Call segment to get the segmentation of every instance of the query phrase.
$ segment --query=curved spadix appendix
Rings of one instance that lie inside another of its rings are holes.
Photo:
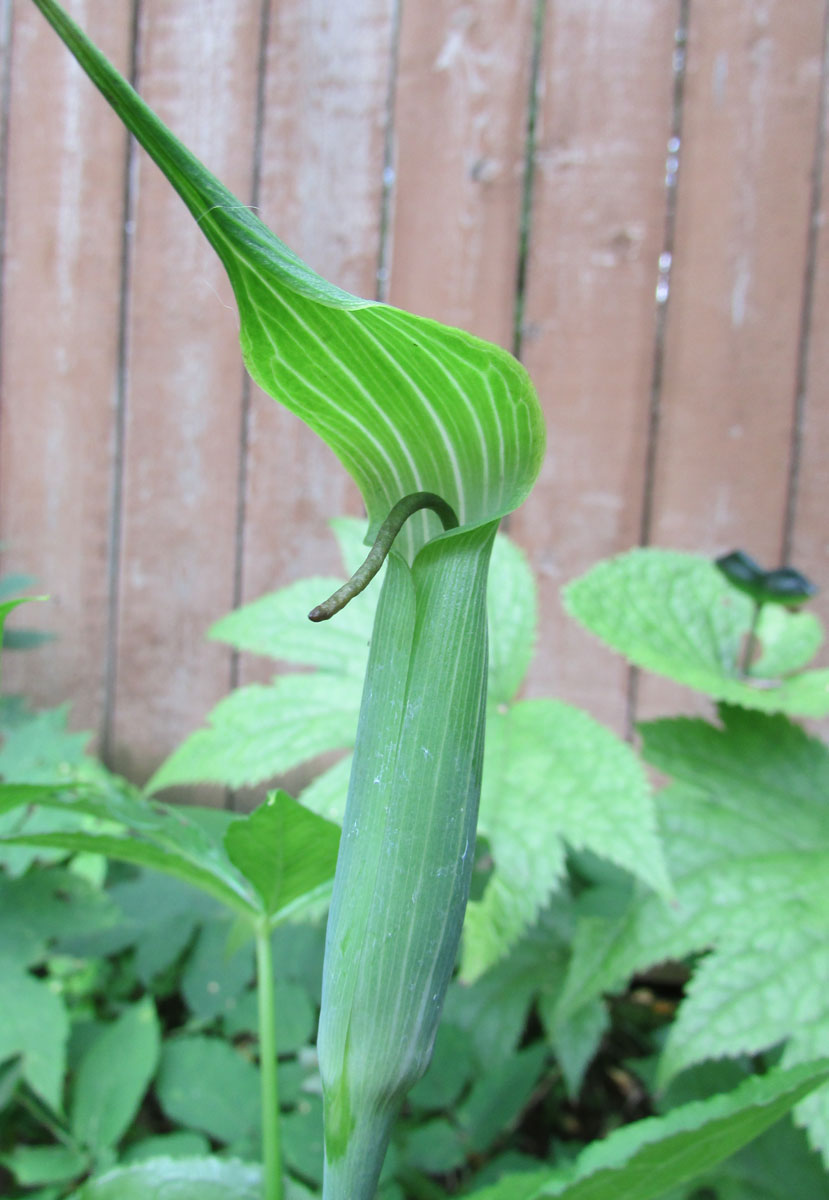
[[[54,0],[34,0],[113,108],[177,190],[225,266],[236,297],[241,320],[240,339],[246,367],[259,386],[302,419],[331,447],[361,490],[369,518],[369,541],[396,501],[413,492],[435,492],[456,511],[461,528],[502,517],[524,501],[540,468],[545,438],[541,409],[526,371],[508,352],[468,334],[381,303],[360,299],[332,285],[310,269],[183,146]],[[436,517],[424,511],[408,521],[396,545],[410,562],[420,545],[442,529]]]

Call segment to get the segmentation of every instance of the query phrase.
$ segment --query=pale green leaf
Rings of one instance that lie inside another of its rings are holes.
[[[499,535],[494,542],[487,593],[487,604],[489,624],[489,699],[491,704],[507,704],[513,701],[530,665],[536,636],[537,602],[535,581],[524,553],[505,536]]]
[[[359,604],[348,605],[334,620],[315,625],[308,620],[308,612],[342,585],[344,578],[313,577],[300,580],[234,611],[214,624],[208,634],[211,639],[225,642],[237,648],[299,665],[315,666],[324,670],[328,676],[340,674],[355,679],[360,685],[364,675],[373,618],[380,581],[376,578],[364,593]]]
[[[589,849],[634,873],[663,893],[669,893],[669,882],[658,835],[652,797],[641,767],[631,748],[582,711],[552,700],[518,702],[512,709],[491,714],[488,728],[479,829],[487,836],[496,867],[481,901],[469,905],[464,937],[463,977],[470,981],[507,953],[536,917],[562,878],[566,846]]]
[[[267,801],[245,818],[231,823],[225,835],[225,844],[230,859],[257,890],[270,917],[307,894],[315,892],[334,875],[340,835],[339,827],[309,811],[282,790],[270,794]]]
[[[657,1200],[670,1188],[693,1179],[728,1157],[782,1117],[793,1105],[829,1079],[829,1066],[825,1062],[770,1072],[765,1077],[749,1079],[734,1091],[672,1110],[667,1116],[647,1119],[622,1128],[584,1150],[573,1164],[559,1170],[507,1176],[493,1186],[470,1194],[476,1200],[541,1200],[545,1197],[558,1197],[562,1200]]]
[[[196,1158],[160,1157],[143,1162],[116,1168],[84,1184],[69,1200],[262,1200],[262,1171],[260,1166],[212,1157]],[[288,1191],[285,1200],[292,1200]]]
[[[209,727],[196,731],[163,763],[147,785],[148,793],[182,783],[217,782],[239,787],[262,782],[286,771],[321,752],[350,746],[354,740],[361,689],[358,680],[320,672],[310,675],[281,676],[271,686],[253,685],[234,691],[212,710]]]
[[[817,642],[814,618],[786,612],[764,619],[759,631],[763,637],[762,656],[745,677],[741,671],[743,645],[753,623],[754,607],[750,598],[731,586],[709,559],[653,548],[635,550],[599,564],[566,587],[563,594],[566,609],[588,629],[636,665],[661,674],[718,699],[749,708],[816,717],[829,713],[829,670],[811,671],[793,675],[782,674],[800,665],[808,648]]]
[[[76,1071],[70,1114],[73,1133],[78,1140],[96,1153],[115,1145],[130,1125],[157,1066],[160,1046],[160,1029],[154,1006],[149,998],[125,1010],[117,1020],[105,1027],[81,1059]]]

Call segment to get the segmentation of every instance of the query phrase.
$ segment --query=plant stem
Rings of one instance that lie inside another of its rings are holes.
[[[740,673],[745,676],[749,675],[752,660],[756,646],[756,632],[762,607],[761,601],[755,601],[752,622],[746,640],[740,665]]]
[[[262,1142],[265,1186],[262,1200],[283,1200],[282,1166],[281,1157],[276,1044],[275,1037],[275,993],[270,930],[267,919],[261,918],[256,927],[256,944],[260,1069],[262,1116]]]

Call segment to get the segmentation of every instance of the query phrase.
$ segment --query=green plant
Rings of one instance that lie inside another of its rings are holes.
[[[586,1069],[600,1045],[637,1043],[639,1054],[657,1052],[659,1041],[629,1023],[636,1003],[608,1013],[599,994],[568,1015],[563,988],[576,929],[574,973],[583,948],[584,914],[636,910],[629,871],[650,859],[655,882],[661,870],[650,801],[631,751],[586,717],[553,702],[514,700],[534,637],[533,585],[520,553],[503,537],[496,542],[488,592],[493,624],[490,708],[502,731],[492,740],[482,807],[484,839],[466,931],[465,982],[451,985],[433,1067],[411,1095],[381,1193],[386,1198],[444,1194],[427,1176],[482,1186],[501,1176],[500,1194],[521,1196],[528,1185],[567,1196],[586,1186],[617,1195],[643,1160],[648,1165],[648,1195],[660,1194],[665,1180],[702,1171],[715,1195],[726,1184],[735,1200],[788,1194],[757,1182],[763,1156],[784,1145],[803,1198],[821,1195],[824,1183],[798,1144],[772,1133],[723,1172],[704,1154],[675,1157],[690,1122],[689,1150],[708,1132],[737,1123],[756,1130],[777,1112],[748,1091],[728,1097],[724,1119],[721,1093],[750,1080],[744,1066],[654,1099],[672,1119],[610,1141],[608,1151],[580,1156],[567,1172],[542,1167],[543,1157],[518,1156],[503,1136],[536,1095],[547,1096],[545,1121],[551,1131],[560,1127],[566,1099],[583,1092]],[[242,1195],[260,1179],[248,1166],[207,1166],[205,1134],[249,1158],[256,1115],[256,1073],[227,1039],[257,1028],[252,957],[236,936],[229,954],[230,912],[208,897],[196,903],[188,880],[194,864],[157,855],[155,863],[182,876],[162,889],[143,877],[118,879],[100,895],[103,847],[134,861],[162,848],[158,827],[165,807],[150,804],[82,753],[83,736],[65,732],[65,713],[24,715],[19,709],[4,731],[0,771],[54,788],[46,809],[10,808],[2,852],[14,877],[0,906],[17,920],[0,927],[0,956],[24,908],[35,939],[10,972],[8,1012],[19,1013],[8,1086],[23,1087],[51,1140],[30,1132],[4,1160],[20,1181],[53,1182],[53,1200],[91,1169],[95,1177],[79,1195],[95,1198],[117,1188],[148,1190],[162,1177],[201,1192],[210,1177],[229,1194]],[[302,581],[218,623],[221,634],[278,654],[294,634],[285,612],[305,593],[319,595],[319,581]],[[293,1173],[318,1182],[314,1140],[319,1114],[283,1111],[289,1195],[302,1194]],[[281,983],[277,1039],[283,1052],[310,1035],[307,993]],[[227,814],[188,810],[181,815],[207,835],[200,860],[207,865],[223,854],[221,840],[235,820],[258,844],[257,829]],[[68,1125],[60,1114],[60,1066],[69,1028],[83,1030],[90,1014],[97,1023],[68,1082]],[[180,1130],[160,1136],[143,1127],[136,1108],[152,1074],[155,1100]],[[331,629],[325,653],[314,647],[322,681],[341,676],[349,652]],[[338,767],[307,788],[304,799],[330,807],[342,785]],[[189,1026],[157,1032],[172,987],[191,1014]],[[346,559],[358,556],[361,522],[335,522]],[[51,1047],[50,1098],[29,1047],[37,1043]],[[649,1074],[648,1060],[620,1061],[616,1050],[605,1069]],[[561,838],[572,846],[592,846],[608,864],[580,851],[564,871]],[[132,1041],[134,1022],[148,1037],[144,1052],[118,1052]],[[518,1050],[535,1012],[545,1035]],[[36,857],[61,856],[41,881]],[[213,747],[212,778],[221,778],[221,738]],[[276,946],[276,962],[296,960],[296,947]],[[283,708],[294,708],[284,678],[276,682]],[[111,1101],[95,1108],[103,1070]],[[354,629],[352,646],[362,658],[365,630]],[[40,963],[48,970],[48,986],[29,972]],[[148,846],[136,846],[134,827],[144,828]],[[627,842],[614,840],[612,829],[624,823]],[[598,1129],[612,1128],[613,1112],[606,1110]],[[690,1099],[707,1103],[695,1113],[683,1107]],[[549,781],[542,804],[536,780]],[[499,811],[516,818],[499,828]],[[301,691],[308,676],[289,676]],[[654,897],[656,913],[672,910]],[[484,903],[492,886],[499,903]],[[671,859],[674,834],[664,834]]]
[[[407,1091],[426,1069],[455,956],[470,882],[483,750],[486,658],[485,591],[488,560],[499,519],[525,499],[539,466],[544,443],[539,410],[527,377],[510,356],[457,331],[348,295],[315,276],[243,207],[174,139],[53,0],[34,1],[179,192],[225,265],[240,307],[244,358],[256,381],[319,431],[361,486],[373,536],[402,498],[429,491],[453,511],[441,534],[434,517],[421,512],[409,522],[389,560],[374,625],[344,828],[329,919],[319,1044],[325,1099],[326,1197],[370,1198],[374,1193],[394,1117]],[[649,1168],[650,1180],[640,1195],[655,1195],[684,1171],[701,1168],[712,1156],[702,1132],[714,1133],[722,1146],[734,1145],[776,1116],[824,1077],[811,1066],[746,1083],[731,1096],[665,1117],[661,1125],[635,1127],[591,1153],[570,1172],[496,1184],[490,1195],[603,1195]],[[173,810],[133,808],[137,838],[95,836],[99,850],[169,868],[172,862],[254,924],[262,953],[276,902],[272,879],[284,861],[278,838],[287,820],[304,821],[287,797],[253,813],[259,837],[230,826],[224,848],[241,881]],[[273,1200],[282,1193],[271,1107],[265,1124],[266,1196]],[[125,1194],[142,1183],[125,1175],[89,1184],[83,1195]],[[74,800],[77,810],[101,815],[89,797]],[[61,845],[91,835],[63,833]]]

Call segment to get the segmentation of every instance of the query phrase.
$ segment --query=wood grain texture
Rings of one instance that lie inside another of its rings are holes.
[[[513,340],[514,299],[517,271],[534,6],[531,0],[478,0],[461,4],[453,0],[434,0],[429,5],[407,4],[403,7],[395,104],[395,175],[389,300],[394,304],[465,329],[511,349]]]
[[[826,475],[829,458],[829,274],[829,154],[827,120],[829,109],[829,72],[824,58],[822,129],[817,140],[819,177],[815,196],[813,277],[805,295],[808,309],[804,316],[804,372],[797,416],[801,423],[799,430],[792,511],[793,520],[789,550],[791,562],[819,584],[821,591],[810,607],[829,629],[829,482]],[[817,660],[824,666],[829,666],[829,648],[825,644]],[[829,723],[824,723],[823,735],[829,734]]]
[[[714,555],[740,547],[769,566],[778,564],[786,499],[811,198],[811,174],[818,107],[825,4],[822,0],[806,0],[794,6],[780,0],[760,4],[744,1],[727,5],[693,6],[689,34],[675,251],[671,279],[659,437],[654,480],[652,539],[655,544]],[[639,716],[697,705],[689,695],[654,680],[642,680]]]
[[[813,182],[826,0],[689,0],[558,0],[546,3],[522,350],[548,417],[550,450],[538,488],[509,526],[530,555],[541,588],[541,633],[528,691],[563,696],[624,730],[628,696],[626,668],[561,614],[558,588],[593,562],[648,537],[654,543],[713,554],[740,545],[770,564],[779,556],[790,512],[792,559],[824,589],[816,607],[829,620],[826,457],[829,452],[829,278],[825,179],[818,213]],[[235,309],[221,269],[180,202],[141,152],[131,176],[131,221],[123,272],[126,139],[118,123],[30,3],[13,9],[5,165],[0,385],[0,567],[34,573],[55,600],[34,615],[61,634],[58,644],[5,662],[4,689],[23,689],[40,704],[74,699],[74,723],[107,733],[116,765],[141,780],[237,680],[263,678],[271,665],[234,661],[203,633],[231,605],[308,574],[339,569],[327,517],[361,510],[359,496],[340,465],[299,421],[243,382]],[[343,6],[316,0],[155,0],[142,0],[138,50],[139,89],[160,114],[245,202],[254,197],[266,222],[320,273],[356,293],[376,296],[513,345],[535,0],[358,0]],[[683,6],[690,14],[674,239],[667,310],[654,298],[666,228],[665,161],[673,114],[675,30]],[[130,69],[131,2],[73,0],[70,9],[122,70]],[[693,706],[691,694],[642,681],[639,716]],[[655,362],[662,363],[656,422],[650,420]],[[124,356],[118,349],[123,282],[127,284]],[[666,319],[664,344],[656,345],[660,311]]]
[[[131,258],[127,365],[128,376],[118,623],[118,651],[111,751],[115,765],[133,778],[144,779],[228,689],[229,653],[203,639],[208,626],[232,606],[240,439],[241,370],[236,310],[221,265],[169,184],[144,154],[136,158],[135,232]],[[141,8],[138,75],[141,94],[183,141],[241,198],[251,187],[260,14],[260,0],[210,0],[183,5],[173,0],[145,0]]]
[[[51,629],[59,640],[39,651],[5,658],[4,689],[24,691],[38,705],[72,700],[75,727],[102,730],[107,663],[109,530],[114,467],[113,438],[118,379],[119,301],[126,135],[32,4],[19,4],[12,21],[5,193],[6,211],[0,361],[0,534],[3,570],[36,575],[39,589],[52,595],[50,603],[18,616],[14,623]],[[118,66],[129,70],[130,7],[101,0],[68,5]]]
[[[529,551],[540,587],[540,637],[528,685],[532,694],[553,694],[586,707],[596,716],[622,730],[625,719],[625,668],[561,612],[560,587],[596,561],[637,543],[641,517],[655,329],[654,291],[665,223],[665,161],[671,126],[674,39],[678,5],[655,0],[619,5],[610,0],[572,0],[550,6],[545,32],[528,281],[524,319],[523,358],[537,386],[548,421],[548,455],[532,496],[511,521],[511,531]]]

